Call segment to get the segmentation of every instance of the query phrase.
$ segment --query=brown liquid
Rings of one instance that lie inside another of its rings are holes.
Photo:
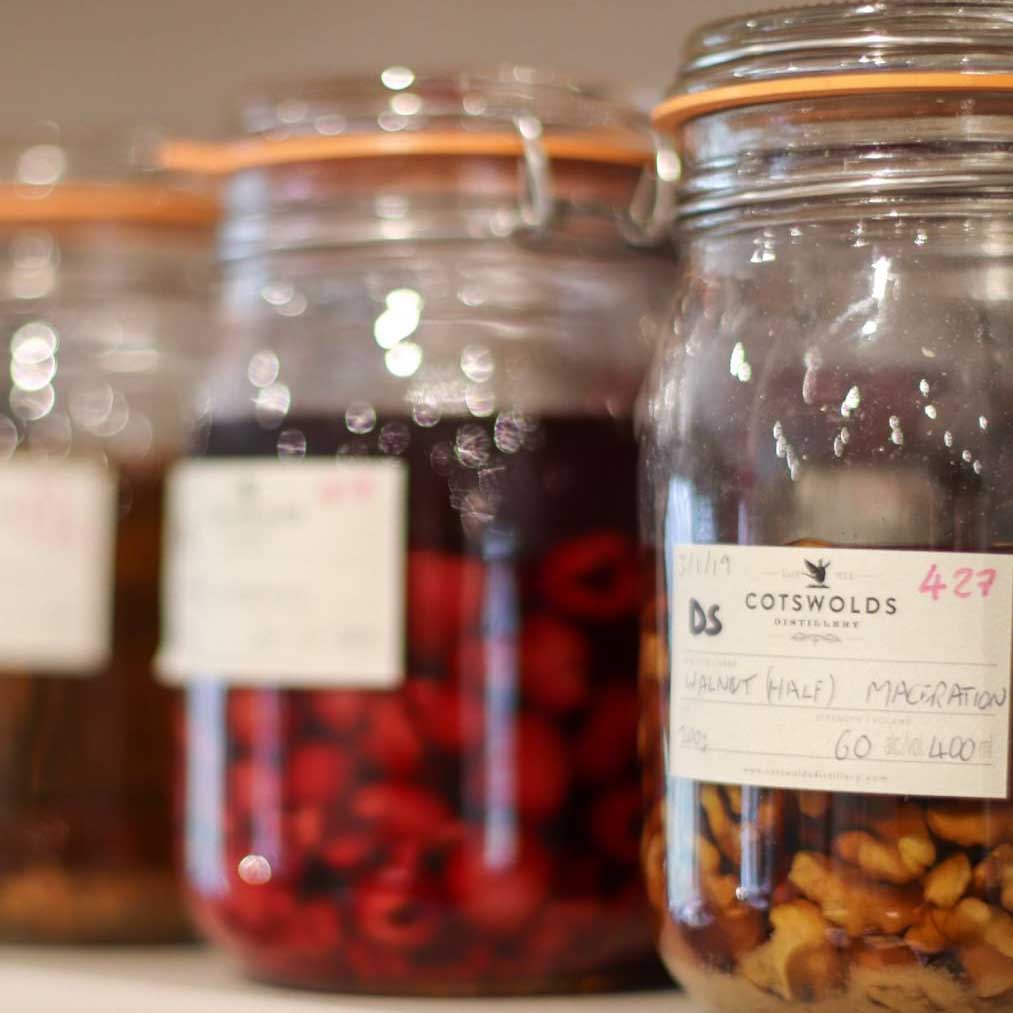
[[[186,929],[177,898],[169,789],[171,696],[152,679],[151,664],[158,638],[158,581],[162,517],[162,480],[156,472],[119,475],[120,514],[117,537],[112,661],[103,671],[72,676],[8,671],[0,673],[0,938],[48,941],[122,941],[159,940],[181,936]]]

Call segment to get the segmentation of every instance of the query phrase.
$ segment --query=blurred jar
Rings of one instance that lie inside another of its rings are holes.
[[[670,258],[651,249],[669,213],[646,121],[621,102],[530,71],[420,78],[394,67],[378,78],[324,84],[250,103],[243,112],[247,137],[219,148],[181,145],[168,150],[169,163],[226,174],[223,240],[225,354],[214,366],[198,458],[174,472],[164,667],[188,692],[187,869],[197,917],[258,978],[354,991],[445,994],[590,989],[647,982],[657,975],[637,861],[641,802],[635,756],[638,574],[632,405],[649,355],[653,316]]]
[[[45,125],[29,138],[0,143],[0,328],[6,365],[0,385],[0,771],[0,939],[73,942],[160,940],[182,936],[186,926],[174,870],[170,794],[170,697],[150,675],[158,631],[158,585],[163,473],[180,442],[183,425],[180,405],[189,394],[197,344],[204,327],[196,270],[206,260],[215,210],[205,197],[170,186],[154,166],[152,140],[143,134],[66,142],[55,128]]]
[[[677,134],[685,168],[677,236],[683,255],[676,315],[649,386],[645,525],[656,554],[657,598],[648,615],[643,664],[654,805],[644,841],[648,881],[661,921],[661,951],[670,968],[707,1008],[719,1010],[1013,1010],[1013,808],[1008,799],[1013,546],[1013,145],[1013,24],[1007,4],[906,3],[825,5],[746,17],[702,29],[690,46],[688,63],[656,121]]]

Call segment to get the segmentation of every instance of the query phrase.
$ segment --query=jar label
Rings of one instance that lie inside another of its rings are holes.
[[[110,659],[112,640],[112,611],[117,507],[115,479],[104,466],[92,461],[14,459],[0,465],[0,675],[31,673],[84,676],[97,673]]]
[[[163,643],[157,668],[168,682],[187,682],[209,677],[252,685],[390,687],[403,680],[407,469],[402,461],[332,459],[294,462],[208,459],[182,463],[174,469],[168,485],[168,529],[163,582]]]
[[[976,798],[1006,798],[1008,789],[1011,647],[1013,640],[1013,556],[916,551],[711,545],[675,547],[672,563],[670,766],[672,774],[702,781],[784,788]]]

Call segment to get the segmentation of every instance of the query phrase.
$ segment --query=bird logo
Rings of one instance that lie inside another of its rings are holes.
[[[807,586],[816,589],[828,589],[828,585],[826,584],[827,572],[830,566],[830,561],[823,561],[821,558],[818,563],[814,563],[806,559],[804,562],[809,578],[814,582]]]

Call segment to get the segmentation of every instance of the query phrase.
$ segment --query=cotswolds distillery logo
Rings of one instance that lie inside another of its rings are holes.
[[[897,597],[877,594],[852,594],[836,592],[831,586],[832,561],[821,556],[815,560],[803,558],[804,569],[783,571],[783,579],[801,579],[807,582],[804,591],[750,590],[745,595],[744,604],[749,611],[772,614],[775,626],[828,625],[846,628],[857,627],[857,619],[875,616],[896,616],[898,609]],[[853,575],[837,572],[835,580],[853,579]],[[823,619],[832,620],[824,624]]]
[[[829,588],[826,582],[827,577],[827,573],[831,565],[829,561],[824,562],[821,558],[818,563],[814,563],[807,559],[804,562],[809,578],[814,581],[808,585],[809,589],[823,589],[828,590]]]

